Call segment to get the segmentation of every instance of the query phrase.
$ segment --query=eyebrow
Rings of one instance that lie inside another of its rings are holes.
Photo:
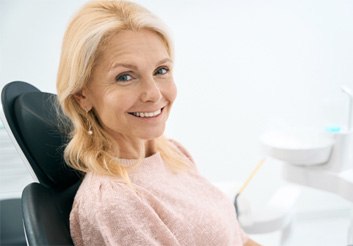
[[[169,58],[164,58],[166,59],[162,59],[159,63],[158,61],[157,65],[161,65],[161,64],[169,62],[169,63],[173,63],[173,60]]]
[[[110,70],[117,67],[123,67],[131,69],[137,70],[137,66],[131,64],[121,63],[113,63],[111,67],[110,66]],[[168,58],[165,58],[163,59],[156,64],[158,66],[160,65],[168,62],[173,63],[172,59]]]

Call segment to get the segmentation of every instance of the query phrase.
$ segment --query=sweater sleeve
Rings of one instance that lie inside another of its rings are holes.
[[[89,187],[86,187],[86,194],[77,198],[74,203],[70,216],[70,223],[71,235],[76,246],[93,245],[127,245],[131,246],[144,245],[176,245],[175,238],[162,222],[154,210],[129,187],[124,184],[117,185],[116,182],[114,186],[105,185],[99,187],[100,191],[99,196],[93,197],[89,194]],[[93,191],[90,194],[98,194]],[[94,191],[96,187],[91,187]]]

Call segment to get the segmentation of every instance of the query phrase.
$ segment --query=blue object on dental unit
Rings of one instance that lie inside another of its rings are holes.
[[[327,131],[331,133],[337,133],[341,132],[341,127],[333,126],[329,127],[327,127],[326,130]]]

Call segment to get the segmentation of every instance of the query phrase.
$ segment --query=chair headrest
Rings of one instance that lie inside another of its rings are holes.
[[[37,91],[20,94],[15,100],[13,106],[14,112],[20,135],[29,155],[32,160],[28,160],[32,166],[37,164],[36,168],[43,171],[36,174],[40,182],[45,185],[53,188],[57,190],[62,190],[74,184],[80,179],[80,175],[66,164],[63,158],[63,151],[68,140],[65,132],[61,129],[58,111],[56,108],[56,95]]]

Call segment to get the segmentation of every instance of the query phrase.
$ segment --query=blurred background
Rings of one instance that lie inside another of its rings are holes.
[[[175,64],[175,79],[178,89],[178,95],[166,134],[182,143],[190,152],[196,161],[201,173],[213,182],[226,182],[243,183],[259,160],[265,157],[260,147],[259,136],[270,129],[288,127],[310,127],[320,129],[335,126],[343,126],[347,117],[348,105],[345,97],[340,90],[341,85],[353,86],[353,0],[265,0],[232,0],[187,0],[172,1],[164,0],[136,0],[162,18],[170,28],[175,44],[176,59]],[[65,29],[71,17],[86,0],[0,0],[0,87],[11,81],[18,80],[29,82],[42,90],[55,93],[56,73],[59,61],[61,43]],[[297,213],[290,245],[345,245],[349,221],[349,212],[353,204],[333,194],[304,187],[296,207]],[[276,189],[287,183],[281,175],[281,164],[275,161],[266,163],[244,192],[254,206],[262,206]],[[1,174],[0,198],[19,197],[22,189],[31,179],[20,159],[4,167],[7,162],[2,154],[0,161]],[[278,233],[251,236],[265,245],[277,245]],[[5,133],[0,138],[7,138]]]

